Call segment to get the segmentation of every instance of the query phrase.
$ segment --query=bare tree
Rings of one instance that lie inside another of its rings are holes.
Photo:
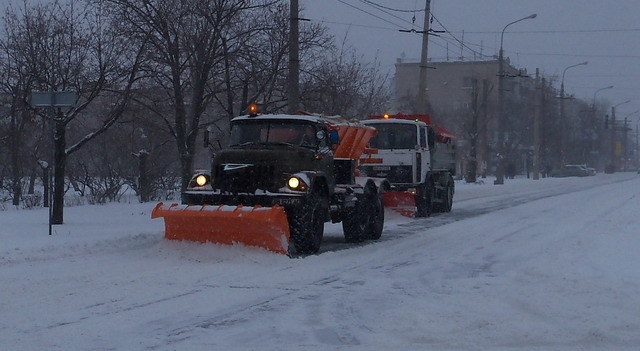
[[[105,10],[102,6],[90,6],[85,2],[71,0],[66,2],[58,1],[29,7],[26,1],[20,11],[10,7],[5,18],[6,27],[11,29],[9,35],[15,43],[23,43],[16,50],[20,56],[20,65],[26,67],[30,80],[24,91],[76,91],[79,99],[74,107],[66,112],[58,108],[53,115],[43,112],[42,116],[51,120],[54,125],[54,175],[55,179],[52,224],[63,224],[63,216],[65,185],[65,164],[68,156],[105,131],[118,119],[125,109],[130,97],[130,93],[135,82],[143,45],[133,46],[126,38],[111,30],[104,18]],[[84,110],[93,103],[102,100],[112,101],[100,115],[92,115],[94,128],[91,132],[74,141],[68,147],[66,132],[68,127],[82,115]]]
[[[361,119],[369,115],[386,109],[390,96],[386,86],[387,76],[380,73],[379,62],[367,62],[362,56],[358,56],[353,49],[343,44],[340,50],[328,50],[323,60],[315,62],[315,66],[309,67],[303,72],[302,102],[305,107],[311,111],[320,112],[331,115],[342,115],[349,118]]]
[[[28,146],[33,140],[26,135],[27,129],[33,126],[32,119],[33,115],[30,115],[26,109],[23,102],[24,94],[23,88],[24,80],[19,76],[14,75],[16,72],[12,62],[8,59],[6,60],[0,60],[0,68],[2,80],[2,97],[6,99],[2,111],[2,117],[0,117],[0,146],[4,147],[8,152],[8,159],[6,163],[11,180],[9,186],[12,196],[12,203],[15,207],[19,205],[23,189],[23,176],[26,167],[25,162],[29,157],[27,144]]]
[[[121,190],[130,189],[135,192],[141,202],[173,198],[175,188],[174,184],[179,183],[177,154],[174,140],[163,129],[158,118],[153,118],[145,107],[133,102],[127,108],[126,113],[107,131],[73,155],[68,161],[67,176],[77,193],[88,196],[89,201],[99,202],[120,200]],[[84,135],[87,129],[82,126],[77,126],[80,130],[73,129],[68,132],[72,135]],[[86,113],[99,112],[101,105],[95,104],[88,109]]]
[[[239,113],[245,112],[248,105],[257,102],[263,104],[263,111],[277,109],[286,103],[286,97],[283,91],[283,79],[286,79],[287,71],[285,58],[288,52],[288,28],[287,5],[282,2],[269,7],[257,8],[246,12],[243,16],[246,20],[238,22],[233,33],[222,40],[224,54],[222,67],[224,80],[221,93],[214,95],[216,101],[229,118],[235,116]],[[232,35],[235,40],[230,40]]]
[[[8,159],[6,163],[11,179],[10,190],[12,194],[12,204],[18,207],[23,189],[22,183],[24,173],[35,166],[35,162],[28,162],[37,159],[42,150],[33,131],[38,130],[34,115],[28,111],[25,103],[29,94],[28,88],[32,79],[24,62],[25,53],[22,49],[22,37],[16,34],[12,25],[15,19],[8,12],[4,19],[3,34],[0,38],[0,92],[3,105],[0,118],[0,146],[4,146],[8,152]]]
[[[476,182],[476,177],[478,173],[478,168],[480,165],[480,172],[484,174],[485,169],[483,165],[487,159],[485,152],[487,135],[490,120],[488,114],[489,97],[493,88],[488,79],[483,79],[481,88],[477,77],[472,77],[472,88],[470,92],[470,109],[460,113],[462,120],[456,120],[456,124],[461,126],[464,134],[469,142],[467,158],[467,167],[465,176],[465,180],[469,183]]]
[[[230,116],[236,116],[235,112],[244,112],[249,103],[261,103],[263,112],[276,112],[285,109],[288,105],[287,95],[285,87],[289,70],[288,64],[289,42],[289,5],[284,1],[273,5],[251,11],[239,27],[244,34],[245,41],[238,45],[233,52],[228,52],[225,56],[225,76],[228,80],[227,89],[223,96],[227,96],[227,104],[225,109]],[[326,52],[334,49],[333,37],[328,34],[327,28],[320,24],[303,22],[299,33],[300,65],[303,70],[312,70],[317,64],[318,60],[323,60]]]
[[[144,69],[150,85],[160,94],[148,97],[147,105],[154,114],[165,121],[165,127],[174,137],[180,157],[182,180],[182,190],[186,188],[191,175],[197,135],[201,125],[201,120],[216,95],[224,89],[223,81],[214,74],[224,72],[224,58],[235,46],[243,43],[244,38],[238,35],[237,25],[245,20],[243,14],[252,9],[267,6],[268,1],[208,0],[105,0],[113,9],[114,18],[118,18],[132,36],[149,39],[148,62]]]

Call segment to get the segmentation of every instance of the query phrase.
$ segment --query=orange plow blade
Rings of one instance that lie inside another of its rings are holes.
[[[268,207],[252,207],[217,205],[180,205],[176,204],[166,205],[160,202],[152,211],[151,218],[163,217],[165,224],[165,238],[171,240],[182,240],[200,242],[208,242],[231,245],[238,243],[250,246],[260,247],[278,253],[287,254],[290,236],[288,222],[284,208],[280,206]]]
[[[414,217],[416,210],[416,206],[414,194],[410,192],[404,191],[388,191],[383,193],[383,200],[384,206],[393,210],[399,213],[404,216],[412,218]]]

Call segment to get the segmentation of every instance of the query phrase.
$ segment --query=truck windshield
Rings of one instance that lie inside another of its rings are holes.
[[[390,123],[377,123],[373,125],[378,131],[377,135],[370,140],[370,146],[374,148],[383,149],[414,149],[419,143],[417,139],[417,126],[412,124]]]
[[[232,124],[230,139],[230,146],[253,144],[283,144],[299,146],[317,146],[316,132],[313,125],[304,123],[299,121],[294,122],[288,121],[243,121]]]

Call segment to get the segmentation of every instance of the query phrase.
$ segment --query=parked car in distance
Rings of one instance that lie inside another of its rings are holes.
[[[595,169],[589,169],[583,165],[565,165],[561,168],[552,170],[550,177],[571,177],[576,176],[581,177],[586,176],[595,175]]]

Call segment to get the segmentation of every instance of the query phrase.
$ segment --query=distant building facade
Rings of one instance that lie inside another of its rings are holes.
[[[494,172],[497,153],[496,143],[497,137],[499,60],[436,62],[429,62],[427,73],[427,106],[416,106],[419,81],[420,63],[398,59],[395,66],[393,101],[393,112],[414,113],[429,113],[436,123],[456,133],[460,139],[460,174],[464,174],[467,160],[477,157],[477,174],[481,175]],[[526,71],[515,69],[506,58],[503,67],[504,74],[503,87],[504,91],[503,100],[505,119],[505,142],[508,147],[511,166],[521,172],[526,171],[529,153],[533,144],[531,126],[533,106],[533,95],[535,91],[535,79],[528,76]],[[475,156],[470,154],[471,144],[475,144]]]

